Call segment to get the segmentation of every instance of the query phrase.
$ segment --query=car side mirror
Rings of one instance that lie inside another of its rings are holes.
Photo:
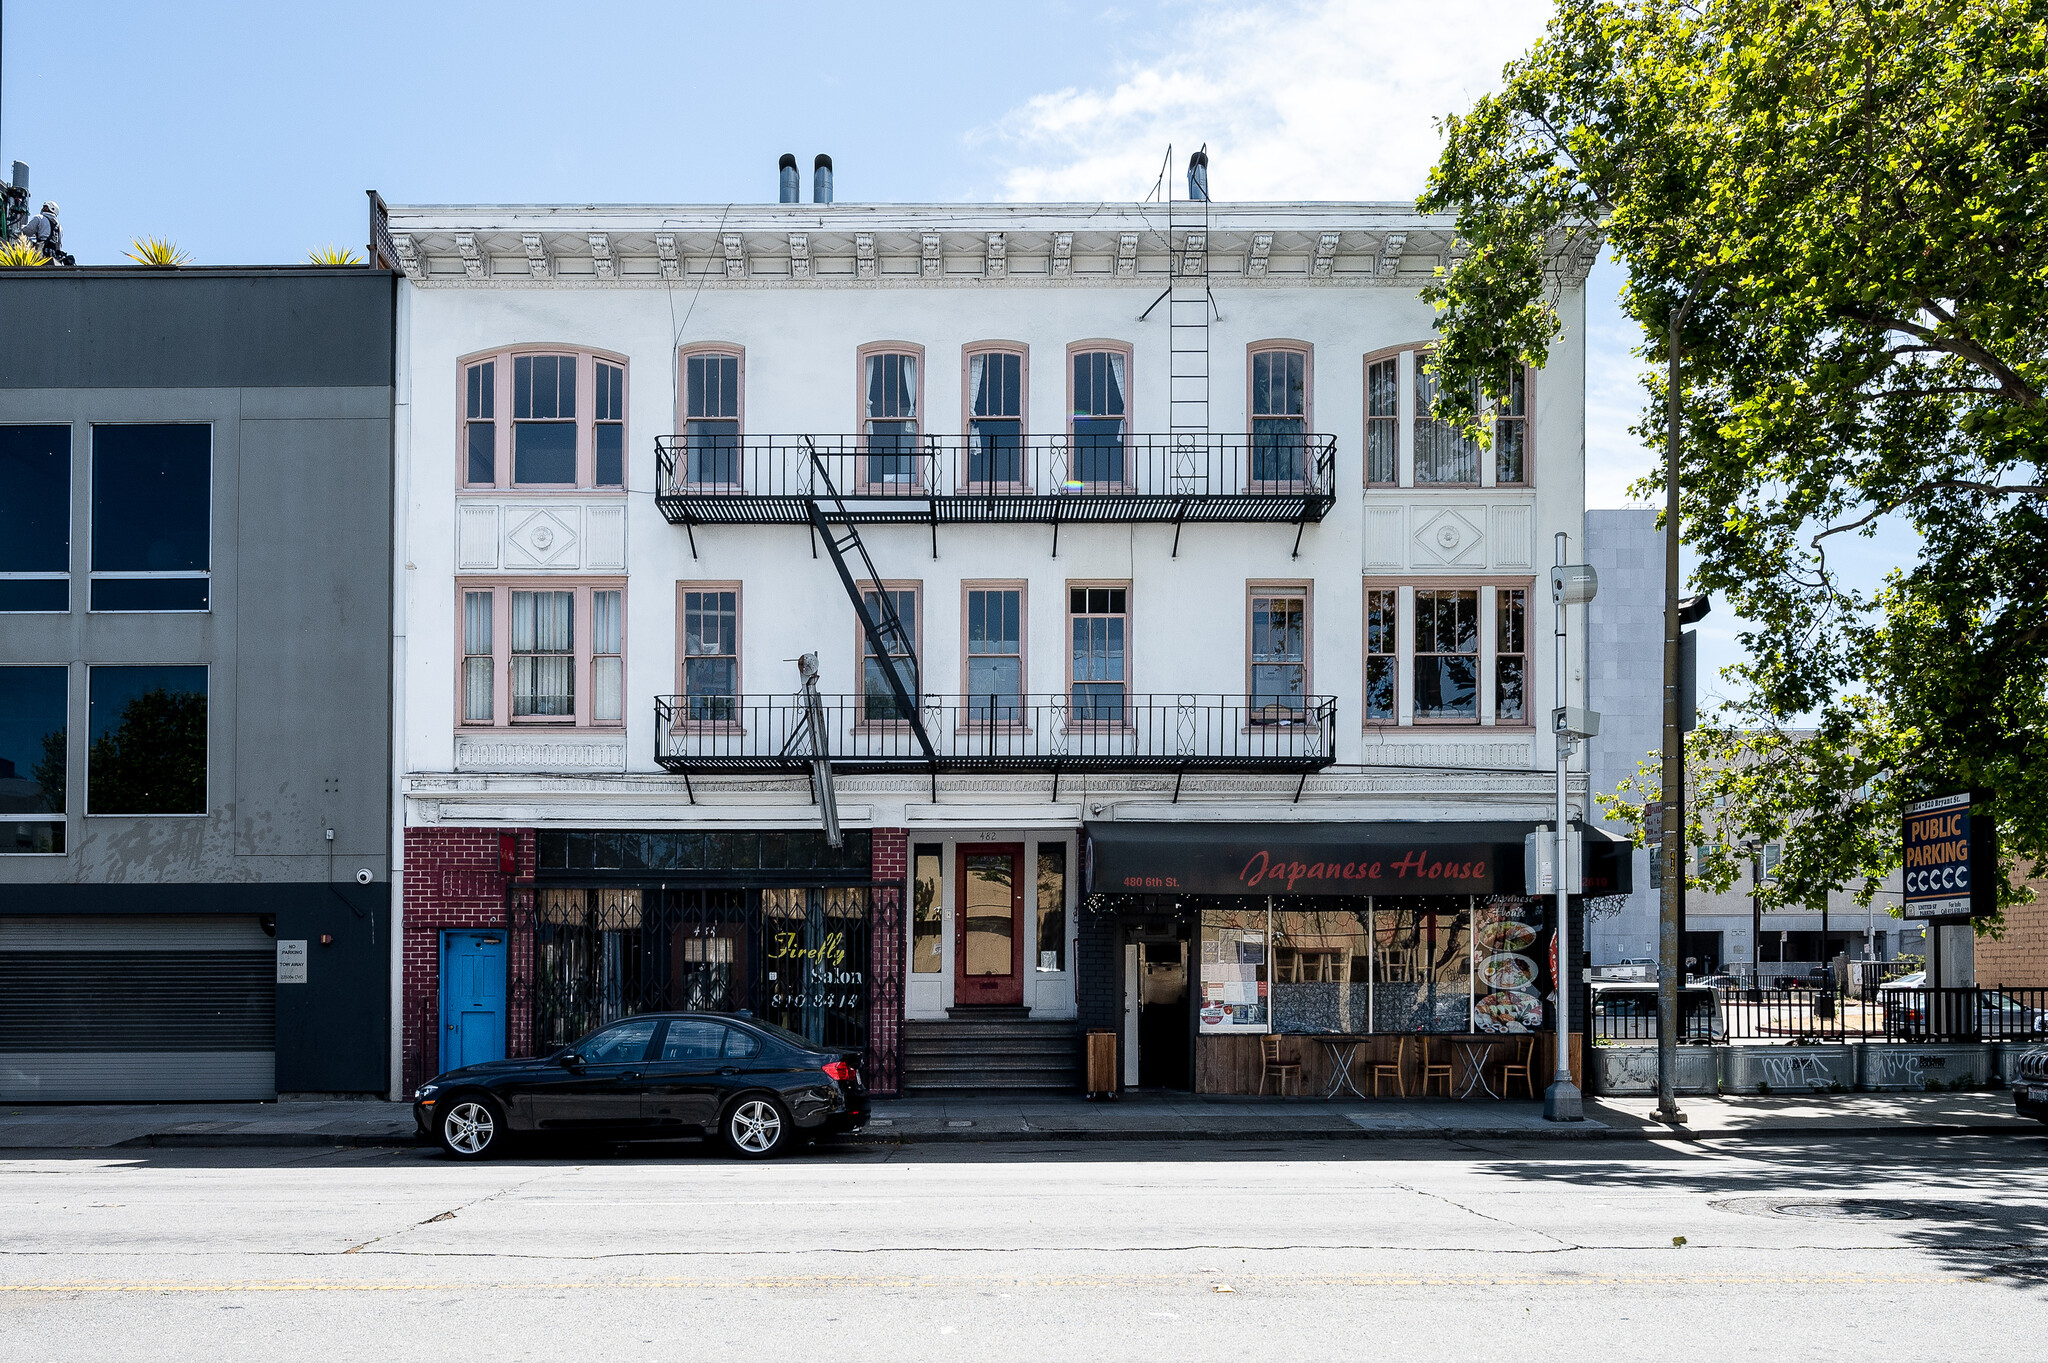
[[[573,1051],[566,1051],[558,1057],[558,1063],[568,1069],[577,1069],[582,1067],[583,1059],[579,1054]]]

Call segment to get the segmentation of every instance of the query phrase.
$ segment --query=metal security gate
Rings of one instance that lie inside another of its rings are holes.
[[[545,1054],[621,1017],[653,1011],[746,1011],[827,1046],[867,1050],[874,994],[869,967],[875,893],[867,886],[702,888],[541,885],[511,888],[507,924],[513,967],[507,1049],[511,1055]]]
[[[35,918],[0,918],[0,1101],[176,1101],[274,1098],[275,944],[255,917],[185,918]]]

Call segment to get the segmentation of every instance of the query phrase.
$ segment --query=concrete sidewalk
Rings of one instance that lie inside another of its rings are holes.
[[[1653,1120],[1654,1099],[1588,1099],[1586,1122],[1565,1125],[1543,1122],[1539,1104],[1522,1101],[1324,1101],[1130,1094],[1117,1101],[1093,1102],[1067,1095],[877,1100],[871,1125],[850,1140],[868,1144],[1031,1141],[1187,1141],[1429,1139],[1638,1140],[1870,1135],[2042,1132],[2041,1124],[2015,1115],[2008,1092],[1991,1090],[1971,1093],[1682,1098],[1688,1125],[1678,1132]],[[416,1139],[408,1105],[380,1102],[312,1102],[0,1107],[0,1150],[410,1145]]]

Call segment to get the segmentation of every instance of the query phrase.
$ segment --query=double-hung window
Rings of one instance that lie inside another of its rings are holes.
[[[0,666],[0,854],[62,854],[66,849],[66,809],[68,752],[68,669],[60,666]]]
[[[1495,714],[1498,721],[1519,722],[1528,720],[1526,608],[1527,590],[1522,588],[1501,588],[1496,591]]]
[[[204,612],[210,608],[210,542],[212,427],[204,424],[183,425],[102,425],[93,427],[90,607],[96,612]]]
[[[495,360],[485,360],[466,366],[464,383],[464,429],[465,485],[491,487],[497,483],[497,425],[495,420],[497,364]]]
[[[1251,354],[1251,478],[1256,484],[1297,483],[1304,478],[1306,452],[1308,357],[1305,351],[1290,349],[1257,350]]]
[[[968,355],[969,430],[967,482],[976,485],[1019,485],[1023,480],[1022,436],[1023,428],[1023,356],[1013,351],[992,351]]]
[[[1068,486],[1119,487],[1129,485],[1126,441],[1129,404],[1127,352],[1112,350],[1076,350],[1072,357],[1071,421],[1072,465],[1067,478]]]
[[[1309,685],[1306,640],[1308,611],[1306,590],[1302,588],[1254,589],[1250,598],[1249,710],[1252,723],[1298,722],[1305,714]]]
[[[684,641],[683,682],[687,721],[729,723],[738,719],[739,675],[739,594],[737,586],[683,590],[682,608]]]
[[[593,364],[595,400],[593,431],[594,486],[602,488],[620,488],[624,481],[624,367],[596,360]]]
[[[1071,716],[1076,722],[1127,723],[1128,719],[1128,609],[1128,588],[1121,586],[1074,586],[1069,588],[1069,614],[1071,637]]]
[[[1390,357],[1369,363],[1366,376],[1366,480],[1369,485],[1392,486],[1398,483],[1399,438],[1400,432],[1398,358]]]
[[[71,466],[71,428],[64,425],[0,426],[0,528],[0,612],[64,612],[70,610]]]
[[[1366,593],[1366,652],[1365,717],[1368,722],[1391,723],[1397,718],[1396,686],[1398,663],[1398,591],[1391,589],[1368,589]]]
[[[574,355],[519,355],[513,359],[514,484],[573,486],[577,482],[576,359]]]
[[[685,406],[685,478],[692,485],[733,488],[741,484],[740,452],[741,358],[737,353],[710,352],[685,355],[683,362]]]
[[[458,699],[460,722],[465,727],[544,725],[609,728],[623,724],[623,585],[615,580],[540,581],[458,581],[460,632]]]
[[[1414,713],[1418,720],[1478,720],[1478,591],[1466,589],[1416,589],[1415,594]]]
[[[1479,445],[1450,422],[1430,416],[1437,391],[1436,376],[1429,370],[1426,356],[1417,355],[1415,369],[1415,481],[1417,485],[1479,485]],[[1475,384],[1474,398],[1479,397]]]
[[[919,591],[914,585],[885,587],[888,601],[904,631],[903,638],[892,643],[890,656],[913,706],[920,702],[920,683],[914,650],[919,628]],[[898,703],[866,631],[858,628],[863,704],[861,714],[865,721],[900,720],[909,718]],[[880,625],[882,621],[883,593],[868,587],[861,595],[870,618]]]
[[[966,679],[968,719],[974,722],[1016,722],[1020,720],[1024,672],[1022,606],[1022,587],[969,587],[966,592],[967,604]]]
[[[1494,432],[1495,478],[1497,486],[1526,483],[1528,446],[1527,372],[1518,366],[1509,372],[1504,398],[1493,406]]]
[[[895,351],[876,351],[864,355],[864,435],[866,452],[863,484],[882,489],[914,486],[917,482],[919,360],[915,354]]]

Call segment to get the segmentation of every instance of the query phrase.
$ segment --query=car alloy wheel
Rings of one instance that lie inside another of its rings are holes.
[[[477,1100],[464,1100],[451,1107],[443,1118],[442,1134],[444,1143],[452,1153],[464,1158],[480,1158],[486,1153],[497,1139],[498,1127],[495,1115],[487,1105]]]
[[[736,1105],[727,1119],[727,1140],[732,1149],[740,1155],[759,1158],[773,1153],[784,1141],[785,1119],[777,1104],[765,1098],[748,1098]]]

